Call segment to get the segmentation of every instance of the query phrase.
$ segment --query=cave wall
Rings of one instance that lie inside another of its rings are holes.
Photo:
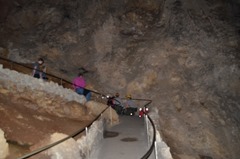
[[[159,112],[159,126],[172,151],[175,158],[202,158],[206,156],[221,159],[227,158],[236,159],[240,156],[238,149],[240,142],[239,96],[240,92],[239,37],[240,15],[239,8],[240,4],[239,0],[226,1],[208,0],[199,1],[181,0],[137,0],[131,1],[125,0],[83,1],[62,1],[58,0],[52,1],[32,1],[21,0],[17,1],[0,1],[2,10],[0,19],[1,25],[0,53],[5,55],[9,58],[21,62],[31,62],[40,56],[44,58],[51,71],[68,79],[72,79],[82,67],[88,71],[86,77],[91,88],[112,93],[118,91],[122,96],[130,92],[133,97],[153,98],[153,104]]]

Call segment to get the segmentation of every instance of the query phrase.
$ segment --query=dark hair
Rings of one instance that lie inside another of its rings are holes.
[[[83,73],[79,72],[81,73],[78,73],[78,76],[83,76]]]
[[[43,58],[39,58],[38,61],[40,61],[44,62]]]

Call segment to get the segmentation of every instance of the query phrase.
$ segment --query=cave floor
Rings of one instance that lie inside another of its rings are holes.
[[[140,118],[136,116],[120,116],[120,123],[117,125],[105,131],[104,135],[104,139],[98,153],[98,158],[110,159],[115,158],[115,159],[130,158],[140,158],[147,152],[148,148],[147,138],[146,133],[146,129],[144,123],[144,118]]]

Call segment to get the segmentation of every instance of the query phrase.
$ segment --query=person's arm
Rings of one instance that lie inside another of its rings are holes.
[[[36,71],[37,67],[38,66],[34,65],[33,72],[32,71],[32,76],[34,76]]]
[[[44,66],[46,65],[42,66],[42,68],[39,74],[40,74],[40,78],[43,79],[46,72],[46,66]]]
[[[128,101],[129,102],[127,99],[124,104],[124,105],[126,109],[129,105]]]
[[[46,69],[47,70],[45,65],[43,68],[43,72],[46,73]]]
[[[77,78],[73,79],[72,84],[72,88],[75,92],[76,88],[76,79]]]
[[[84,78],[81,79],[83,79],[81,85],[82,88],[85,88],[86,86],[86,82]]]

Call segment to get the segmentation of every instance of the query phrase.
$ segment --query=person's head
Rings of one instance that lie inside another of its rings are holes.
[[[39,58],[38,61],[39,64],[43,64],[44,62],[45,61],[41,58]]]
[[[84,73],[79,72],[81,73],[78,73],[78,75],[79,77],[84,75],[82,74]]]
[[[119,97],[119,93],[117,93],[116,92],[115,97]]]

